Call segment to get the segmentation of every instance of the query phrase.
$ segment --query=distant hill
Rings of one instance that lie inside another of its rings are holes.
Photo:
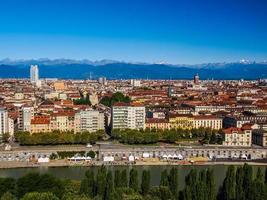
[[[199,74],[201,79],[252,79],[267,78],[267,63],[265,62],[260,63],[252,62],[222,63],[213,63],[197,65],[182,65],[160,64],[134,63],[129,63],[109,60],[105,60],[93,62],[88,60],[82,60],[80,61],[63,59],[51,60],[47,59],[33,60],[27,60],[13,61],[7,59],[0,61],[0,78],[28,78],[29,76],[30,64],[39,64],[39,73],[41,78],[79,79],[88,79],[91,72],[92,78],[97,78],[101,76],[105,76],[109,79],[128,79],[132,78],[141,79],[191,79],[197,73]]]

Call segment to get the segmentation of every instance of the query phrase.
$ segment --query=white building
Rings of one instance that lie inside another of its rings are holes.
[[[124,103],[116,103],[112,108],[112,128],[115,129],[144,129],[145,127],[145,107],[140,105],[132,105]]]
[[[3,134],[8,132],[8,113],[4,108],[0,108],[0,142],[2,139]]]
[[[75,131],[78,132],[85,132],[83,131],[95,132],[99,130],[104,130],[104,113],[102,113],[96,110],[84,110],[80,112],[75,114]]]
[[[30,131],[31,129],[31,119],[33,119],[34,115],[34,108],[32,107],[22,107],[22,130],[25,131]]]
[[[133,87],[141,87],[141,81],[140,80],[132,79],[131,78],[130,82]]]
[[[39,73],[38,66],[36,65],[31,65],[30,70],[30,79],[31,83],[39,87],[41,86],[41,81],[39,79]]]

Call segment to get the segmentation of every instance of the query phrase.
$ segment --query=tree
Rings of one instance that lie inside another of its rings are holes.
[[[251,166],[246,163],[245,163],[243,167],[244,176],[243,183],[243,189],[245,197],[248,197],[249,195],[249,190],[252,183],[253,174],[252,167],[253,166]]]
[[[31,192],[33,193],[29,193],[25,194],[25,196],[20,200],[59,200],[59,198],[53,194],[51,193],[45,193]]]
[[[178,198],[178,172],[176,168],[174,166],[172,169],[171,167],[171,171],[170,169],[168,180],[169,180],[169,186],[170,190],[175,198]]]
[[[214,175],[214,171],[209,169],[209,167],[206,173],[207,178],[206,176],[207,192],[207,199],[210,200],[215,200],[216,198],[216,187]]]
[[[113,178],[112,171],[109,170],[107,174],[106,181],[106,185],[104,197],[104,200],[108,200],[112,199],[110,197],[114,189],[113,182]]]
[[[131,188],[135,191],[138,192],[138,187],[139,189],[138,182],[138,173],[136,169],[132,169],[130,170],[130,174],[129,187]]]
[[[5,193],[1,196],[0,200],[16,200],[16,198],[12,193],[8,192]]]
[[[158,199],[163,200],[169,200],[173,199],[172,196],[172,194],[169,188],[170,187],[160,186],[158,187],[152,187],[149,192],[149,194],[150,198],[154,200]]]
[[[12,178],[0,178],[0,197],[4,194],[8,192],[14,194],[15,194],[16,180]]]
[[[234,200],[235,198],[236,182],[235,177],[236,179],[235,170],[234,166],[230,166],[227,171],[226,176],[223,183],[223,189],[224,199],[227,200]]]
[[[125,169],[121,172],[120,177],[121,175],[121,186],[124,187],[128,187],[128,174],[126,169]]]
[[[265,199],[267,198],[266,193],[267,191],[264,190],[266,190],[266,186],[265,186],[262,172],[260,168],[258,168],[257,174],[255,179],[250,186],[250,190],[248,194],[249,194],[248,199],[251,200],[260,200]]]
[[[114,186],[115,188],[122,187],[121,179],[121,175],[119,174],[121,174],[120,170],[116,169],[114,175]]]
[[[84,195],[70,194],[66,194],[68,195],[63,195],[65,196],[61,199],[64,200],[92,200],[90,198]]]
[[[87,170],[85,174],[85,178],[82,180],[80,189],[80,193],[92,198],[95,196],[95,192],[96,188],[95,183],[95,178],[94,171],[92,170]]]
[[[243,184],[244,176],[243,167],[241,166],[237,168],[236,173],[236,200],[245,200],[245,197],[243,188]]]
[[[7,133],[3,133],[2,136],[2,142],[4,143],[8,143],[9,141],[10,135],[7,131]]]
[[[143,170],[142,175],[141,190],[142,195],[146,195],[148,192],[150,188],[150,171],[148,170]]]
[[[209,144],[216,144],[217,142],[217,137],[215,133],[213,132],[211,135],[209,142]]]
[[[95,158],[95,154],[96,155],[94,151],[90,150],[87,154],[87,156],[91,157],[92,159]]]
[[[97,174],[96,183],[96,194],[102,197],[104,196],[106,185],[106,168],[103,166],[101,166],[98,170]]]
[[[160,186],[168,186],[169,185],[168,178],[168,172],[165,168],[165,170],[161,172],[161,175]]]

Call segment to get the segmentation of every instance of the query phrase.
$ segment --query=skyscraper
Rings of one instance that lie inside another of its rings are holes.
[[[31,65],[30,72],[30,80],[32,84],[37,84],[39,79],[39,73],[38,66],[36,65]]]

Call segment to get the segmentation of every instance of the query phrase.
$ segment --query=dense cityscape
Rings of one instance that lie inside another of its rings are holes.
[[[248,81],[242,80],[229,80],[225,81],[207,80],[201,80],[197,73],[191,80],[110,80],[100,76],[98,80],[73,80],[39,79],[38,65],[32,65],[30,69],[30,79],[2,79],[0,88],[1,92],[1,114],[0,127],[1,141],[7,144],[2,147],[8,150],[17,147],[17,143],[24,145],[91,144],[102,141],[115,145],[119,143],[128,144],[168,144],[189,146],[191,145],[204,148],[211,147],[234,149],[218,155],[214,152],[192,152],[191,155],[187,155],[175,152],[171,155],[167,154],[151,155],[144,150],[144,156],[182,160],[190,156],[202,156],[212,160],[216,158],[227,159],[266,159],[267,133],[267,107],[265,94],[266,88],[265,80]],[[115,153],[107,155],[98,155],[100,160],[114,160]],[[249,151],[257,148],[257,153]],[[3,160],[11,159],[4,156]],[[126,155],[119,157],[123,160]]]
[[[8,0],[0,2],[0,200],[267,200],[267,11],[267,0],[136,0],[132,1],[120,0]]]
[[[199,192],[197,187],[188,182],[191,193],[186,188],[178,193],[178,187],[171,184],[178,184],[176,176],[168,175],[168,171],[162,171],[159,188],[150,189],[150,171],[142,170],[142,184],[138,186],[138,171],[133,169],[129,173],[125,170],[115,171],[113,184],[113,173],[102,165],[172,165],[199,165],[210,163],[239,163],[249,162],[265,164],[267,157],[267,107],[265,93],[267,87],[265,80],[246,81],[242,80],[202,80],[197,73],[191,80],[107,80],[104,76],[96,80],[75,80],[39,79],[38,65],[30,65],[30,79],[1,79],[0,89],[1,93],[0,125],[1,143],[0,164],[2,168],[53,166],[103,166],[98,169],[96,180],[92,171],[88,171],[80,186],[79,192],[67,195],[63,193],[46,188],[49,193],[27,193],[22,191],[33,190],[25,185],[23,181],[40,180],[34,187],[38,188],[43,180],[42,174],[28,175],[10,183],[2,177],[3,191],[11,191],[6,184],[11,184],[13,193],[26,199],[38,194],[42,198],[55,199],[59,198],[64,199],[95,198],[101,195],[105,199],[120,199],[125,195],[132,199],[134,195],[138,199],[147,198],[155,199],[158,193],[162,193],[160,199],[165,199],[164,192],[168,199],[225,199],[223,195],[235,195],[228,191],[229,187],[225,181],[232,178],[233,168],[228,168],[224,183],[218,193],[216,192],[213,171],[190,172],[185,179],[194,179],[198,176],[207,176],[209,183],[204,188],[211,192],[202,197],[194,196]],[[70,183],[59,184],[52,181],[56,178],[51,176],[48,183],[65,191]],[[258,190],[249,188],[251,199],[255,198],[253,192],[258,194]],[[246,171],[251,167],[245,165],[237,170]],[[3,198],[8,198],[13,194],[2,192]],[[122,185],[130,188],[117,193]],[[255,183],[261,183],[259,170]],[[178,171],[172,168],[169,174],[174,174]],[[265,193],[259,193],[259,199],[263,198]],[[201,178],[199,184],[205,184]],[[100,181],[105,181],[107,185],[103,185]],[[90,190],[86,184],[91,184]]]

